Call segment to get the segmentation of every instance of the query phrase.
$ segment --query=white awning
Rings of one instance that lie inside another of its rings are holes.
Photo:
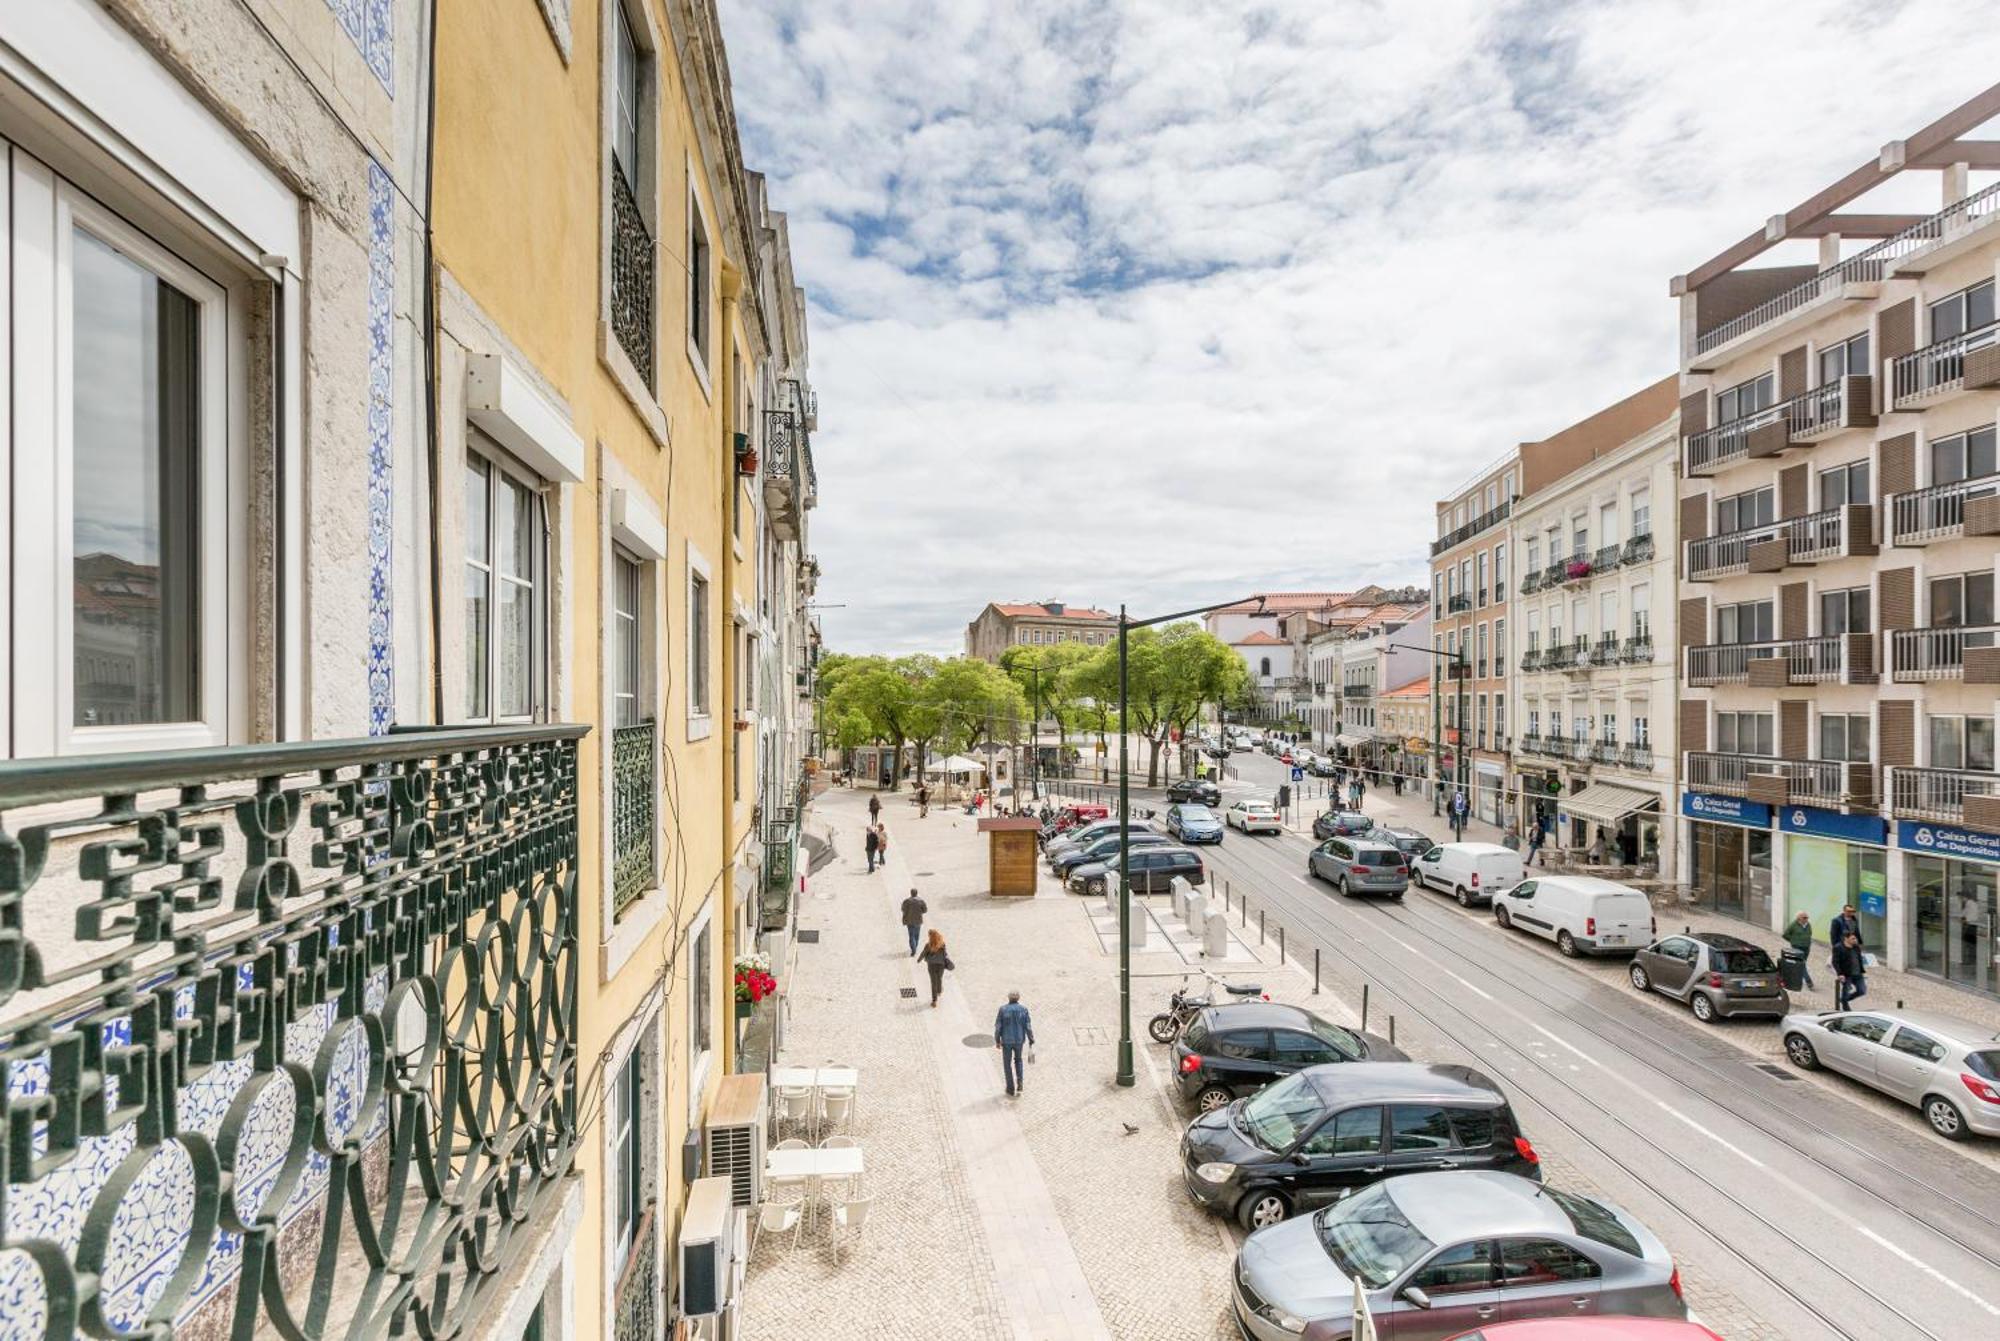
[[[1344,733],[1336,736],[1335,743],[1342,748],[1355,748],[1367,743],[1373,738]]]
[[[1582,792],[1561,798],[1558,802],[1560,812],[1605,825],[1615,825],[1632,813],[1648,809],[1657,809],[1661,801],[1658,794],[1608,783],[1595,783]]]

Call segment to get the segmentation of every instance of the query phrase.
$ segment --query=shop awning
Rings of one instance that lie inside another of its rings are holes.
[[[1659,794],[1607,783],[1596,783],[1582,792],[1561,798],[1557,805],[1561,812],[1604,825],[1615,825],[1631,814],[1648,809],[1657,809],[1660,803]]]
[[[1342,748],[1352,749],[1367,743],[1373,738],[1344,733],[1337,736],[1335,743]]]

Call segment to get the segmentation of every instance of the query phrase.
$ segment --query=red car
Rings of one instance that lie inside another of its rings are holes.
[[[1451,1341],[1723,1341],[1716,1333],[1697,1323],[1673,1320],[1605,1316],[1535,1319],[1504,1323],[1480,1328],[1458,1335]]]

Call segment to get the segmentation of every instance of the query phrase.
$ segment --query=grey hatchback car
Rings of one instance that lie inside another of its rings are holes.
[[[1736,936],[1723,933],[1699,932],[1664,936],[1637,952],[1628,971],[1633,986],[1641,991],[1656,991],[1687,1003],[1695,1017],[1705,1023],[1740,1015],[1785,1015],[1790,1009],[1790,999],[1780,980],[1777,966],[1763,949]]]
[[[1231,1308],[1241,1334],[1253,1341],[1334,1341],[1352,1334],[1354,1294],[1358,1280],[1379,1334],[1401,1341],[1441,1341],[1502,1320],[1606,1315],[1679,1319],[1686,1317],[1677,1268],[1660,1240],[1627,1213],[1606,1202],[1494,1171],[1449,1171],[1389,1177],[1309,1217],[1288,1220],[1252,1234],[1237,1254]]]
[[[1936,1012],[1888,1010],[1881,1011],[1803,1012],[1787,1016],[1781,1026],[1788,1060],[1805,1070],[1825,1066],[1919,1108],[1935,1132],[1959,1141],[1973,1133],[2000,1137],[2000,1031]]]
[[[1400,900],[1409,884],[1409,859],[1401,849],[1390,843],[1368,839],[1336,836],[1321,842],[1308,856],[1308,875],[1330,881],[1342,895],[1383,894]]]

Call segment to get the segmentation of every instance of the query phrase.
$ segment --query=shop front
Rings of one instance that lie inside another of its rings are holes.
[[[1908,820],[1898,824],[1897,843],[1907,867],[1909,919],[1907,968],[1983,993],[2000,996],[2000,962],[1996,962],[1996,929],[2000,921],[2000,835]]]
[[[1887,825],[1880,817],[1848,814],[1811,807],[1790,806],[1778,810],[1778,826],[1784,838],[1785,922],[1806,912],[1817,940],[1827,940],[1833,918],[1847,903],[1856,906],[1864,946],[1880,956],[1890,944]]]
[[[1470,799],[1477,817],[1497,827],[1505,827],[1507,821],[1505,797],[1504,772],[1500,764],[1483,760],[1475,760],[1475,796]]]
[[[1770,806],[1729,796],[1703,793],[1683,793],[1682,814],[1686,818],[1688,882],[1694,904],[1768,928],[1772,926],[1772,842]]]
[[[1658,864],[1660,844],[1661,797],[1657,792],[1611,783],[1594,783],[1566,795],[1559,802],[1559,814],[1568,821],[1567,836],[1569,845],[1589,851],[1599,838],[1603,839],[1605,861],[1623,865]]]

